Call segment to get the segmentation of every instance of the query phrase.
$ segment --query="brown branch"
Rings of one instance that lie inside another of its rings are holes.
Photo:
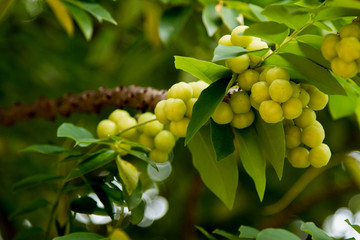
[[[19,121],[28,120],[35,118],[42,118],[48,120],[54,120],[58,114],[67,117],[76,112],[79,113],[97,113],[103,108],[112,106],[120,108],[129,107],[141,110],[153,110],[158,102],[166,97],[166,90],[159,90],[149,87],[143,87],[132,85],[128,86],[121,86],[111,89],[101,87],[97,90],[90,90],[76,95],[68,94],[61,98],[55,99],[51,99],[41,98],[31,103],[26,104],[16,103],[9,107],[0,109],[0,124],[9,126]]]

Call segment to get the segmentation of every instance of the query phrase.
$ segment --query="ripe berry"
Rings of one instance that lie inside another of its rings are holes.
[[[269,92],[269,85],[267,82],[261,81],[262,82],[257,82],[254,84],[253,85],[251,89],[251,96],[254,101],[259,104],[264,101],[272,99],[271,98]]]
[[[107,119],[105,120],[100,121],[97,127],[97,133],[98,137],[102,139],[106,139],[109,138],[110,135],[116,135],[118,132],[117,125],[112,121]]]
[[[185,102],[189,100],[192,97],[193,93],[193,88],[188,84],[184,82],[180,82],[175,84],[168,90],[167,97],[167,99],[173,98],[182,100]]]
[[[355,61],[347,62],[338,57],[335,57],[331,62],[331,68],[334,74],[340,77],[345,78],[350,78],[354,77],[357,73],[358,71],[358,67]]]
[[[289,81],[290,79],[290,75],[285,69],[278,67],[271,67],[266,73],[266,81],[270,84],[275,80],[280,79]]]
[[[229,104],[225,102],[220,102],[220,103],[215,110],[211,117],[214,121],[215,122],[219,124],[227,124],[231,122],[233,118],[233,112]]]
[[[130,114],[125,110],[119,109],[114,110],[109,116],[108,119],[114,122],[116,122],[122,119],[123,118],[130,117]]]
[[[156,163],[164,163],[169,160],[169,156],[168,153],[164,152],[161,151],[157,149],[153,149],[150,153],[149,155],[150,159],[151,159]]]
[[[304,128],[302,134],[301,139],[304,144],[312,148],[319,146],[323,141],[325,137],[325,133],[323,127],[319,123],[317,124],[314,123],[314,124]]]
[[[285,137],[286,147],[290,149],[294,148],[300,145],[301,143],[301,130],[299,127],[292,125],[285,125],[284,127]]]
[[[154,139],[155,148],[164,152],[171,152],[173,148],[175,145],[176,141],[174,136],[170,131],[166,130],[163,130],[157,134]]]
[[[302,147],[297,147],[293,149],[289,149],[287,155],[288,160],[293,167],[298,168],[305,168],[309,166],[310,166],[309,156],[309,152],[306,148]]]
[[[293,93],[293,89],[289,81],[287,80],[278,79],[273,81],[272,82],[269,87],[269,93],[271,98],[275,101],[281,103],[285,102],[291,97]]]
[[[335,34],[328,34],[324,39],[321,46],[321,51],[323,56],[326,60],[330,61],[336,57],[337,55],[336,47],[337,43],[341,40],[340,37]]]
[[[284,103],[283,102],[282,107],[284,118],[290,119],[294,119],[300,116],[302,112],[302,108],[303,109],[301,101],[299,99],[292,97]]]
[[[154,112],[156,116],[156,119],[160,122],[164,124],[168,124],[170,122],[167,117],[166,114],[165,110],[166,100],[162,100],[158,102],[155,108]]]
[[[258,82],[259,77],[259,73],[257,71],[250,69],[249,69],[238,75],[237,81],[239,85],[242,89],[246,91],[250,91],[254,83]]]
[[[298,118],[294,119],[295,124],[299,127],[302,128],[304,128],[311,125],[315,123],[316,119],[316,115],[314,111],[312,109],[308,108],[304,108],[301,115]]]
[[[234,114],[233,121],[232,119],[231,125],[236,128],[238,129],[242,129],[248,127],[254,122],[255,116],[254,112],[251,110],[246,113]]]
[[[179,121],[171,121],[170,125],[169,126],[170,131],[177,137],[185,137],[186,135],[188,124],[189,126],[190,119],[185,117]]]
[[[181,120],[184,116],[186,112],[186,106],[183,100],[176,98],[170,98],[166,100],[166,101],[164,109],[166,115],[169,120],[173,121],[177,121]]]
[[[238,91],[240,92],[234,92],[231,97],[229,102],[232,110],[235,114],[245,113],[249,112],[251,107],[250,100],[250,99],[246,92],[242,91]]]
[[[250,63],[250,59],[248,55],[246,54],[240,56],[232,58],[226,60],[226,64],[232,71],[236,73],[240,73],[244,71],[248,68]]]
[[[316,168],[319,168],[324,166],[328,164],[329,160],[330,160],[331,154],[330,148],[326,144],[322,143],[322,144],[318,146],[311,149],[309,155],[309,160],[312,166]]]
[[[218,40],[218,44],[221,45],[219,44],[227,46],[232,46],[231,37],[232,36],[228,34],[223,36]]]
[[[280,104],[272,100],[266,100],[268,101],[264,101],[260,104],[259,111],[259,112],[263,120],[268,123],[275,123],[280,122],[283,118],[283,112],[281,107]]]

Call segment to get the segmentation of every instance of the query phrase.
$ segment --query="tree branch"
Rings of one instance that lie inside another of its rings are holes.
[[[167,90],[159,90],[149,87],[142,87],[134,85],[128,86],[121,86],[111,89],[101,87],[97,90],[90,90],[77,95],[67,94],[63,97],[58,99],[51,99],[41,98],[31,103],[26,104],[16,103],[7,108],[0,108],[0,124],[8,126],[14,124],[19,121],[28,120],[35,118],[42,118],[48,120],[55,120],[57,115],[61,115],[67,117],[76,112],[79,113],[98,113],[101,109],[111,106],[121,108],[125,107],[125,106],[141,110],[153,110],[158,102],[166,97]]]

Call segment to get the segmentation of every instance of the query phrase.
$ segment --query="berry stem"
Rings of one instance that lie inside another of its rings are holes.
[[[132,129],[137,128],[146,124],[156,121],[158,119],[154,118],[156,119],[153,119],[140,123],[137,124],[128,128],[122,130],[116,135],[120,135],[119,136],[125,132],[126,132]]]

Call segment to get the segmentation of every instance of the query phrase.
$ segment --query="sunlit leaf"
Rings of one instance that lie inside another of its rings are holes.
[[[136,188],[138,184],[139,178],[139,174],[136,167],[127,161],[117,158],[117,160],[116,161],[120,177],[124,183],[127,191],[128,192],[130,196],[132,193]]]
[[[300,229],[305,232],[311,235],[312,236],[312,240],[334,240],[326,234],[323,230],[319,228],[312,222],[305,222],[301,225]]]
[[[212,60],[213,62],[235,57],[240,56],[244,54],[249,54],[259,56],[261,57],[270,50],[267,49],[264,49],[252,51],[250,51],[244,48],[237,46],[229,46],[221,45],[221,44],[217,46],[214,51],[214,56]]]
[[[215,8],[215,5],[207,5],[204,9],[202,13],[202,20],[204,24],[208,34],[210,37],[213,36],[220,26],[221,26],[222,22],[220,17]]]
[[[67,9],[61,0],[46,0],[46,1],[54,13],[62,27],[63,27],[69,36],[72,36],[74,31],[74,25],[71,17]]]
[[[297,36],[296,39],[297,41],[305,43],[315,48],[320,49],[322,44],[323,38],[324,37],[317,35],[305,34],[303,35]]]
[[[274,43],[281,44],[289,34],[289,28],[282,24],[281,24],[274,22],[261,22],[259,23],[251,24],[249,28],[245,30],[244,35],[255,36]]]
[[[234,9],[223,6],[221,9],[221,17],[224,23],[229,29],[230,30],[232,30],[240,24],[237,19],[237,18],[239,15],[239,13]]]
[[[262,14],[263,8],[257,5],[249,3],[248,6],[259,21],[263,21],[264,22],[269,20]]]

